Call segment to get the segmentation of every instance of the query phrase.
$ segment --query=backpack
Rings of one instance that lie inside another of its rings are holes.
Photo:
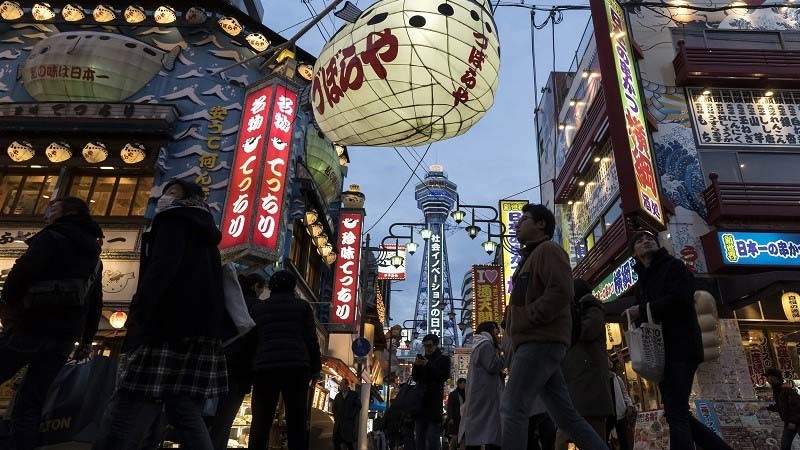
[[[576,345],[580,339],[581,333],[581,307],[579,302],[573,300],[570,303],[570,309],[572,320],[571,335],[570,344],[570,348]]]

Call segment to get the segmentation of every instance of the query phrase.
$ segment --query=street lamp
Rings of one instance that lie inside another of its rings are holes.
[[[491,255],[496,249],[498,244],[490,239],[482,243],[483,248],[486,252],[486,253]]]
[[[414,242],[412,237],[412,241],[406,244],[406,248],[408,253],[412,255],[416,252],[418,248],[418,244]]]
[[[398,268],[402,266],[404,259],[402,256],[395,254],[397,255],[392,256],[390,259],[391,264],[396,268]]]
[[[466,226],[466,230],[471,239],[475,239],[475,238],[481,230],[481,228],[477,226],[473,225]]]
[[[429,239],[430,239],[433,233],[433,231],[431,229],[427,228],[427,224],[426,227],[421,230],[420,233],[423,239],[427,241]]]
[[[458,209],[457,209],[451,213],[451,216],[457,224],[460,224],[466,216],[466,212]]]

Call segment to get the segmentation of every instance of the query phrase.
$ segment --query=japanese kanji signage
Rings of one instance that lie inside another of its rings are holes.
[[[454,382],[461,378],[465,378],[466,380],[469,370],[470,358],[472,351],[472,347],[458,347],[454,349],[453,356],[453,363],[451,366],[451,377]]]
[[[334,277],[334,285],[331,315],[330,320],[332,324],[348,325],[354,328],[357,324],[359,299],[359,276],[361,241],[361,233],[363,222],[363,213],[351,210],[342,210],[339,221],[337,246],[339,251],[335,266]]]
[[[473,331],[481,322],[491,321],[499,324],[503,318],[505,302],[504,304],[505,293],[504,286],[503,267],[498,265],[472,265],[473,294],[473,304],[472,325]]]
[[[634,258],[629,258],[607,276],[592,290],[592,294],[602,302],[607,303],[618,299],[619,296],[634,286],[638,279],[637,273],[633,269],[635,262]]]
[[[430,224],[429,227],[433,232],[427,243],[426,247],[428,259],[428,326],[428,332],[439,336],[443,336],[443,308],[442,303],[444,291],[443,286],[443,260],[442,256],[443,252],[443,224]]]
[[[760,266],[800,266],[800,233],[743,232],[722,231],[717,232],[723,263],[729,266],[753,265]]]
[[[800,322],[800,295],[796,292],[784,292],[782,295],[782,303],[783,307],[787,320],[794,322]]]
[[[642,97],[624,10],[615,0],[590,0],[591,9],[601,69],[603,87],[607,103],[612,142],[619,176],[623,211],[627,216],[644,212],[643,218],[659,227],[663,227],[664,219],[658,189],[657,180],[645,113],[645,103]]]
[[[264,256],[277,252],[286,181],[286,172],[291,150],[291,140],[297,101],[296,94],[283,85],[270,84],[247,93],[229,188],[221,225],[223,235],[220,248],[224,250],[250,245]]]
[[[386,244],[381,246],[382,250],[379,253],[377,261],[378,267],[378,271],[377,280],[406,280],[406,247],[403,245]],[[396,255],[403,258],[402,263],[399,267],[395,267],[390,260]]]
[[[519,252],[521,246],[515,235],[516,232],[515,227],[517,222],[522,215],[522,208],[529,202],[524,200],[501,200],[499,203],[500,219],[505,229],[505,234],[511,236],[508,239],[508,243],[511,248],[510,252],[504,245],[502,249],[505,296],[504,306],[509,303],[512,286],[512,277],[517,268],[521,258]]]
[[[765,96],[767,90],[711,89],[687,88],[687,97],[690,101],[695,136],[699,146],[711,147],[716,146],[780,147],[800,145],[800,91],[786,90],[775,90],[771,96]]]

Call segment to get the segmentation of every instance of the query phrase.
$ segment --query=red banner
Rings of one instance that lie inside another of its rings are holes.
[[[358,318],[358,304],[359,268],[361,244],[361,232],[363,223],[363,213],[342,211],[339,222],[337,243],[339,250],[336,262],[333,297],[333,307],[331,313],[331,324],[356,325]]]
[[[481,322],[490,321],[499,323],[503,320],[505,295],[504,284],[503,267],[499,265],[472,265],[473,293],[473,331]]]

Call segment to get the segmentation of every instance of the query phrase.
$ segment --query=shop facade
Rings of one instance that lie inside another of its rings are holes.
[[[725,435],[737,422],[760,432],[773,426],[770,415],[741,412],[772,395],[760,374],[768,367],[780,368],[788,379],[798,379],[796,298],[800,261],[797,216],[800,211],[800,186],[791,171],[800,161],[796,97],[800,83],[795,73],[782,69],[797,50],[794,42],[800,34],[797,9],[763,5],[753,9],[733,8],[705,14],[686,7],[622,8],[613,1],[591,1],[594,20],[587,25],[576,60],[568,73],[553,73],[536,115],[541,179],[545,182],[542,201],[554,205],[559,219],[557,237],[571,257],[574,276],[589,280],[595,295],[605,303],[608,321],[621,322],[620,313],[633,303],[632,289],[637,281],[627,243],[634,229],[647,229],[659,234],[660,242],[694,272],[698,290],[706,290],[716,298],[720,317],[721,358],[701,366],[693,399],[709,402]],[[616,323],[609,326],[609,335],[618,335],[609,352],[624,368],[635,400],[642,411],[657,411],[661,406],[657,388],[631,371],[624,339]],[[763,58],[757,66],[746,63],[747,58]],[[751,446],[737,437],[729,436],[732,442]],[[661,420],[656,413],[641,420]],[[694,409],[708,411],[708,403]],[[566,79],[567,90],[557,88]]]

